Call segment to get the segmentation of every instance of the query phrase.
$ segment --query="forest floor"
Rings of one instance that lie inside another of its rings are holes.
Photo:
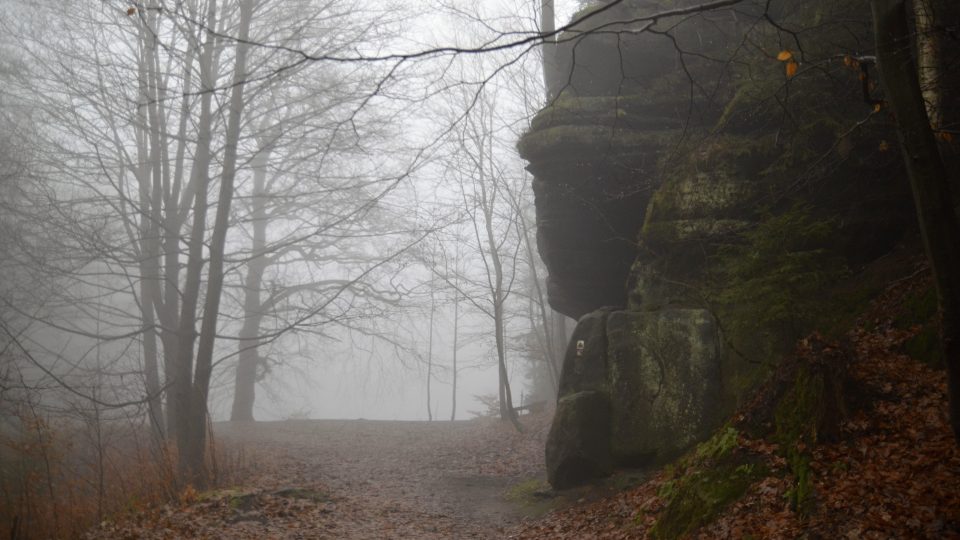
[[[520,499],[541,488],[545,490],[543,450],[550,419],[549,413],[521,416],[525,432],[519,433],[509,424],[486,418],[461,421],[409,422],[360,420],[295,420],[246,424],[218,422],[213,429],[233,463],[220,465],[241,470],[242,481],[234,488],[199,493],[188,491],[177,502],[151,512],[105,524],[90,536],[94,538],[337,538],[349,539],[416,538],[501,538],[524,518],[543,510]]]
[[[720,509],[719,513],[683,535],[697,538],[810,539],[960,539],[960,450],[948,425],[946,377],[943,369],[934,369],[905,354],[909,342],[934,323],[905,325],[897,323],[915,299],[932,290],[928,273],[923,272],[891,284],[854,323],[853,328],[833,345],[817,334],[798,342],[795,355],[809,362],[828,362],[842,349],[850,358],[848,393],[849,406],[835,439],[792,449],[809,455],[810,503],[806,512],[798,512],[789,502],[800,482],[784,458],[791,449],[781,447],[773,435],[754,439],[739,432],[732,452],[744,454],[746,460],[763,466],[766,473],[753,480],[742,497]],[[578,505],[552,513],[549,518],[520,525],[509,537],[527,539],[605,539],[650,538],[676,484],[672,466],[656,472],[640,485],[595,502]],[[695,466],[685,470],[685,478],[706,478],[706,471]],[[699,511],[713,503],[710,492],[699,492]]]
[[[665,506],[664,490],[670,471],[621,472],[602,484],[557,494],[544,483],[543,449],[551,415],[523,416],[525,431],[519,434],[508,424],[489,419],[448,422],[408,422],[313,420],[214,425],[219,439],[230,449],[243,475],[238,487],[202,493],[186,492],[178,503],[101,526],[91,538],[418,538],[647,538]],[[802,516],[787,501],[796,481],[775,440],[738,435],[735,452],[748,453],[769,472],[754,481],[743,496],[693,533],[702,538],[960,538],[960,453],[947,425],[944,371],[932,369],[904,354],[904,344],[923,327],[898,328],[893,321],[905,298],[925,282],[914,280],[897,284],[875,302],[870,312],[862,315],[841,346],[853,357],[849,374],[866,399],[843,420],[839,439],[809,448],[813,504]],[[818,354],[801,342],[797,354]]]

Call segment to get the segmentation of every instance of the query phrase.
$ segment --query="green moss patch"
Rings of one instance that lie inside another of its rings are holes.
[[[658,147],[673,134],[651,133],[619,127],[611,127],[600,125],[560,125],[526,133],[516,145],[521,156],[529,160],[534,160],[539,157],[548,157],[573,153],[591,156],[595,156],[598,152],[607,154],[632,153],[638,148]]]
[[[658,495],[664,500],[665,506],[650,533],[652,537],[662,539],[680,538],[710,522],[729,505],[743,496],[751,484],[766,474],[766,468],[754,460],[749,454],[737,451],[739,431],[729,426],[720,430],[710,439],[701,444],[671,469],[671,478],[664,483]]]
[[[794,486],[788,494],[791,509],[803,516],[809,515],[814,503],[814,496],[811,477],[809,448],[817,441],[817,426],[824,413],[825,403],[825,380],[810,373],[809,368],[804,367],[799,370],[794,384],[788,391],[775,410],[776,439],[780,444],[795,481]]]

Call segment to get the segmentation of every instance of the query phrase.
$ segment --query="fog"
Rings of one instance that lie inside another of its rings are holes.
[[[240,86],[228,84],[231,63],[241,61],[229,39],[221,45],[214,105],[220,108],[243,86],[252,113],[239,130],[237,164],[223,165],[232,120],[222,107],[206,119],[198,108],[206,91],[176,93],[197,83],[189,32],[202,12],[159,8],[157,15],[118,3],[76,4],[5,2],[1,12],[4,90],[0,98],[7,127],[3,158],[25,173],[4,187],[8,277],[4,300],[5,349],[21,357],[19,389],[49,403],[81,403],[90,396],[108,406],[171,391],[174,317],[162,311],[164,301],[173,309],[191,280],[178,273],[172,284],[161,274],[174,260],[185,273],[192,256],[203,255],[195,328],[209,308],[208,279],[218,201],[215,181],[209,191],[202,251],[190,252],[190,176],[205,136],[188,128],[189,144],[176,143],[177,107],[186,122],[212,121],[211,176],[235,174],[235,203],[224,240],[223,298],[210,360],[212,381],[208,408],[213,421],[229,420],[238,363],[244,362],[243,297],[249,262],[265,249],[272,262],[262,269],[261,302],[277,300],[261,319],[254,416],[265,421],[293,418],[449,419],[453,410],[454,308],[459,316],[455,418],[464,419],[488,410],[475,396],[496,396],[499,384],[498,345],[517,405],[533,394],[528,337],[533,259],[525,260],[524,244],[533,238],[530,182],[512,146],[543,99],[537,51],[509,48],[501,55],[434,54],[395,63],[362,60],[501,41],[519,29],[534,33],[538,24],[533,6],[501,1],[439,5],[427,3],[349,13],[334,6],[319,18],[286,25],[273,37],[259,22],[312,7],[304,2],[258,5],[251,29],[250,67]],[[152,267],[143,253],[168,248],[152,243],[146,208],[167,220],[169,200],[150,202],[148,190],[182,190],[179,254]],[[348,63],[296,62],[297,55],[273,49],[274,40],[291,49],[335,46],[334,39],[354,39]],[[503,275],[493,280],[491,249],[503,249]],[[578,2],[556,2],[557,20],[567,20]],[[496,160],[491,169],[472,170],[474,155]],[[221,20],[244,25],[243,12],[226,10]],[[525,213],[526,240],[516,237],[517,212]],[[160,121],[168,142],[158,141],[148,125]],[[493,328],[493,301],[509,311]],[[146,53],[157,55],[157,65],[135,69]],[[339,34],[323,35],[327,15]],[[165,75],[161,96],[148,86]],[[255,232],[269,215],[268,231]],[[482,180],[494,170],[500,179]]]

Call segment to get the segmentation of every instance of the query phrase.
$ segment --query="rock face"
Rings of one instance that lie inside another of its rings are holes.
[[[613,312],[607,320],[608,358],[608,377],[613,405],[611,412],[611,451],[617,463],[634,466],[671,457],[707,436],[717,420],[716,414],[720,409],[720,368],[723,351],[716,320],[709,311],[701,309],[667,309],[653,312]]]
[[[584,391],[565,396],[558,401],[556,413],[548,438],[546,449],[546,458],[548,465],[548,479],[551,485],[559,489],[572,487],[591,479],[606,476],[613,471],[613,463],[610,447],[610,425],[609,421],[611,410],[609,397],[600,391]]]
[[[601,12],[561,38],[554,71],[550,77],[560,94],[537,115],[517,146],[534,178],[538,248],[548,270],[548,296],[553,309],[580,320],[567,351],[560,379],[557,414],[547,445],[548,476],[554,487],[565,487],[609,473],[613,467],[663,462],[706,437],[758,379],[758,365],[766,365],[811,327],[815,313],[798,313],[806,301],[833,285],[838,277],[886,252],[915,221],[898,155],[877,150],[895,137],[887,123],[865,124],[860,80],[839,64],[786,79],[769,53],[782,47],[775,34],[752,33],[749,51],[741,47],[744,36],[762,26],[763,13],[716,11],[684,19],[666,17],[657,32],[638,32],[622,21],[643,20],[644,15],[696,4],[697,0],[628,0],[608,9],[605,1],[590,2],[580,13]],[[819,28],[816,20],[846,20],[864,13],[865,2],[810,1],[801,9],[776,14],[799,28]],[[835,57],[838,50],[854,51],[870,36],[832,33],[827,40],[807,36],[805,54],[821,58]]]
[[[533,190],[535,195],[539,251],[549,271],[548,295],[553,308],[575,319],[604,305],[625,306],[626,302],[624,285],[636,253],[636,238],[644,219],[644,209],[658,182],[657,166],[671,138],[682,128],[687,113],[682,97],[659,91],[654,87],[675,70],[676,54],[668,40],[659,35],[639,34],[585,33],[558,46],[557,85],[563,93],[537,115],[517,146],[522,156],[529,161],[528,169],[534,176]],[[584,25],[583,31],[589,32],[593,27],[629,16],[626,10],[619,7]]]
[[[614,466],[636,466],[667,460],[707,435],[715,425],[720,395],[720,367],[723,351],[716,321],[708,311],[700,309],[668,309],[648,312],[598,310],[582,317],[566,353],[556,416],[547,440],[546,459],[549,480],[554,487],[564,488],[610,473]]]

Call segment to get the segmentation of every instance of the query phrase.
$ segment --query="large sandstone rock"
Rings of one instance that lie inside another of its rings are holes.
[[[581,318],[573,332],[566,351],[560,377],[558,394],[561,396],[587,390],[597,390],[606,392],[608,388],[607,369],[607,341],[606,326],[611,310],[601,309],[590,313]]]
[[[546,461],[549,482],[556,488],[565,488],[608,474],[614,466],[637,466],[672,457],[707,435],[719,420],[716,413],[720,396],[720,363],[723,352],[718,325],[710,312],[700,309],[666,309],[643,312],[598,310],[583,317],[575,330],[564,361],[557,411],[547,442]]]
[[[636,465],[671,457],[706,437],[719,420],[715,414],[720,404],[720,363],[722,351],[717,324],[712,314],[704,309],[671,309],[655,312],[615,312],[610,315],[607,322],[609,379],[611,400],[615,405],[611,412],[611,450],[616,461],[625,465]]]
[[[655,124],[661,127],[671,121],[652,116],[650,107],[640,101],[610,97],[581,97],[563,96],[534,119],[531,129],[519,142],[518,149],[529,162],[528,170],[534,175],[533,187],[537,216],[537,248],[548,269],[548,297],[553,308],[575,319],[604,305],[626,305],[625,283],[630,266],[636,255],[636,236],[643,222],[643,212],[654,186],[655,170],[665,138],[659,133],[651,135],[646,130]],[[672,120],[673,128],[679,127],[679,120]]]
[[[613,464],[610,447],[610,422],[611,408],[608,396],[601,391],[584,391],[565,396],[558,401],[557,409],[546,444],[546,456],[548,480],[553,487],[562,489],[575,486],[588,480],[606,476],[612,472]]]

